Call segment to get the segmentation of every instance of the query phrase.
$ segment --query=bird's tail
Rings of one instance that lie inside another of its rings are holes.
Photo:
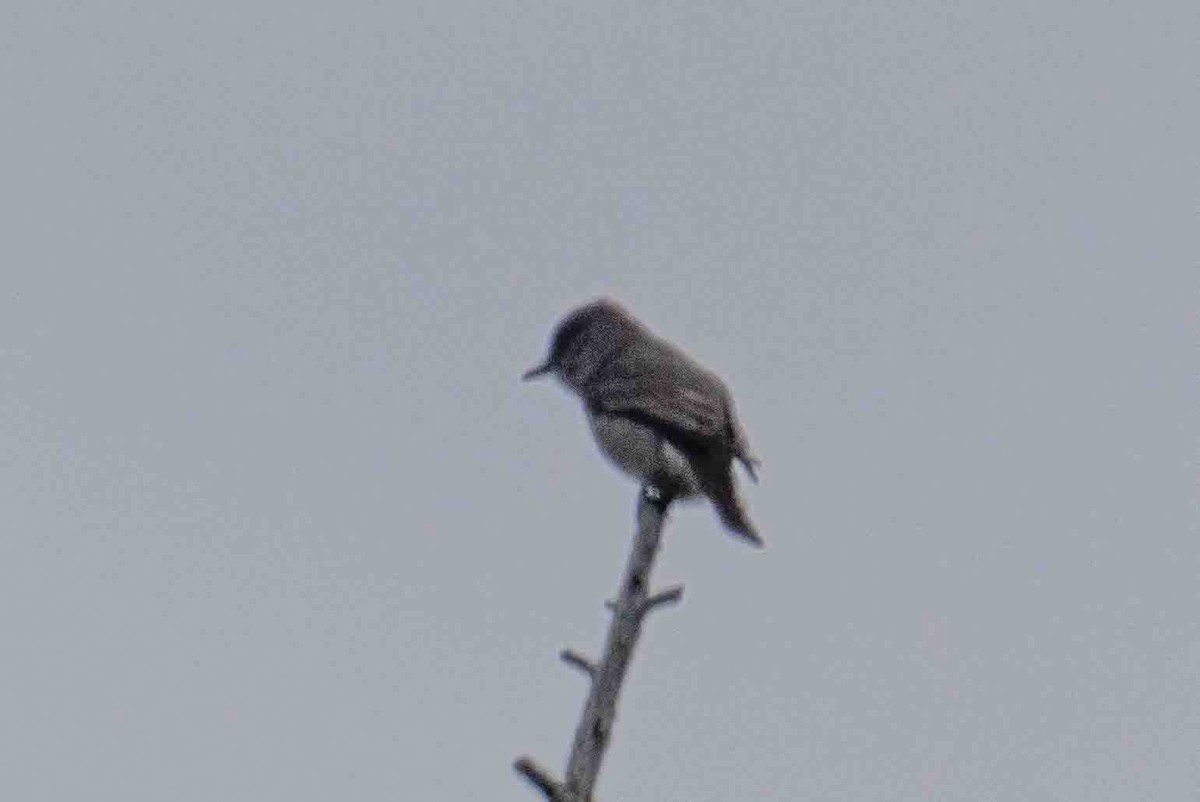
[[[737,493],[732,472],[732,465],[728,461],[714,477],[715,481],[707,482],[704,489],[720,516],[722,521],[729,530],[757,547],[762,547],[764,542],[749,519]]]

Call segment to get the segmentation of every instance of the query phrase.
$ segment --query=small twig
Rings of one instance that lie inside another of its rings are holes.
[[[683,593],[683,585],[676,585],[656,593],[642,601],[639,607],[639,614],[643,616],[647,614],[654,608],[659,606],[677,603],[681,600]]]
[[[523,776],[543,793],[549,802],[572,802],[566,794],[563,784],[556,780],[529,757],[521,757],[514,762],[514,769]]]
[[[565,649],[560,652],[559,658],[565,663],[584,672],[591,677],[595,677],[596,668],[592,662],[575,651],[570,649]]]

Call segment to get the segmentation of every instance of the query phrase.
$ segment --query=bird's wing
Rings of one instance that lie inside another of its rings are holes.
[[[648,348],[641,359],[624,359],[609,364],[594,377],[588,389],[588,403],[601,410],[629,415],[664,430],[664,434],[684,441],[711,437],[728,429],[726,392],[718,379],[685,357],[677,356],[668,359]]]
[[[644,420],[649,423],[667,427],[685,438],[698,438],[709,437],[723,431],[725,419],[724,410],[720,402],[690,388],[680,387],[647,389],[643,387],[608,386],[599,389],[595,397],[596,406],[606,411],[622,413]]]

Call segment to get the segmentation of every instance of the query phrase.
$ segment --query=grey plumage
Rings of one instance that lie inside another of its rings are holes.
[[[656,488],[669,499],[707,495],[730,530],[757,545],[763,544],[737,496],[731,462],[737,458],[753,479],[757,463],[738,424],[729,392],[721,380],[671,344],[653,334],[616,302],[603,298],[572,311],[556,327],[546,362],[524,374],[526,379],[553,373],[583,401],[595,438],[606,455],[623,470]]]

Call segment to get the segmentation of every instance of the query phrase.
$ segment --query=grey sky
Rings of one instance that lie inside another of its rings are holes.
[[[328,5],[22,4],[2,28],[4,289],[0,297],[0,797],[25,800],[537,799],[508,767],[519,752],[560,767],[585,689],[554,657],[564,645],[595,652],[631,532],[635,488],[596,454],[576,402],[558,387],[520,384],[563,310],[606,292],[727,379],[763,468],[746,499],[769,548],[758,553],[729,538],[705,506],[680,508],[669,523],[659,579],[687,584],[685,604],[653,618],[633,668],[599,793],[602,800],[1185,800],[1200,787],[1200,326],[1197,15],[1191,3],[628,3],[611,6],[533,2]]]

